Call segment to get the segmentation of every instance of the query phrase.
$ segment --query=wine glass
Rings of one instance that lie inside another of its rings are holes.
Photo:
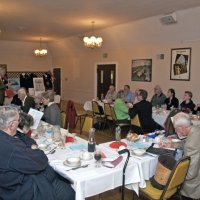
[[[101,151],[97,150],[96,150],[94,154],[94,157],[96,161],[95,167],[99,168],[101,165],[101,157],[102,159]]]

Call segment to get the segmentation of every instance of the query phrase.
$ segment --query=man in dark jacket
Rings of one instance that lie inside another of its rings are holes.
[[[35,108],[35,102],[33,97],[27,95],[27,92],[25,88],[20,88],[18,91],[18,98],[21,100],[22,104],[21,108],[23,112],[28,113],[30,108]]]
[[[146,101],[148,94],[146,90],[144,90],[140,89],[139,91],[138,98],[139,102],[134,105],[132,109],[131,107],[129,110],[129,114],[131,118],[133,118],[138,114],[139,119],[141,124],[143,133],[147,133],[152,132],[157,129],[161,129],[160,125],[157,124],[152,118],[152,105],[150,102]]]
[[[48,164],[48,159],[44,153],[44,152],[38,149],[32,149],[29,147],[22,141],[18,138],[14,137],[19,121],[19,115],[17,110],[13,108],[9,107],[0,107],[0,172],[0,199],[9,200],[23,199],[26,200],[46,200],[44,199],[53,200],[71,200],[75,199],[75,193],[67,181],[61,181],[58,175],[54,171]]]

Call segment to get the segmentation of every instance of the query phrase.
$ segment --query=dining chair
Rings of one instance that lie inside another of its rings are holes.
[[[92,107],[93,119],[97,122],[99,130],[100,128],[101,130],[101,126],[103,123],[103,130],[105,127],[105,114],[101,112],[97,101],[92,101]]]
[[[61,111],[60,115],[61,113],[61,128],[66,128],[66,113],[63,111]]]
[[[131,120],[131,125],[133,130],[135,130],[135,132],[142,134],[143,133],[142,126],[140,122],[140,120],[138,114],[136,114]]]
[[[89,131],[93,126],[93,118],[88,116],[86,116],[83,124],[81,132],[84,132],[89,133]]]
[[[178,194],[180,200],[182,199],[181,197],[180,190],[183,184],[189,167],[190,161],[190,157],[185,157],[178,161],[178,162],[172,171],[169,178],[167,183],[163,190],[161,190],[157,189],[152,186],[150,181],[146,181],[146,188],[144,188],[140,189],[139,194],[140,196],[144,196],[146,198],[144,199],[159,200],[164,200],[168,199],[174,195],[174,194]]]
[[[116,126],[120,126],[120,128],[129,126],[130,128],[130,123],[126,122],[128,123],[123,123],[118,121],[116,115],[114,108],[115,107],[110,106],[111,110],[111,114],[114,124],[114,129]]]
[[[80,124],[80,135],[82,132],[82,120],[84,120],[87,115],[87,112],[83,110],[77,108],[76,104],[75,106],[76,118],[75,127],[76,127],[79,120]]]

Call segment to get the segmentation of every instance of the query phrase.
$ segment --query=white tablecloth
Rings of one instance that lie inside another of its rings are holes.
[[[87,101],[85,102],[83,107],[85,111],[92,111],[92,101]],[[104,108],[104,103],[100,101],[97,101],[98,104]]]
[[[122,172],[123,168],[127,155],[128,154],[123,154],[123,160],[114,168],[109,168],[102,166],[99,168],[95,168],[95,162],[94,158],[88,161],[82,161],[82,165],[89,164],[89,166],[85,168],[79,168],[81,169],[66,171],[72,168],[64,165],[65,158],[74,157],[79,157],[81,152],[81,148],[73,148],[76,147],[85,147],[85,150],[87,150],[87,141],[80,138],[76,136],[76,143],[66,143],[65,148],[61,149],[57,148],[55,153],[47,155],[49,160],[49,164],[53,167],[55,171],[72,182],[72,186],[76,192],[76,200],[83,200],[88,197],[102,193],[109,190],[113,189],[122,185]],[[130,157],[128,165],[126,170],[126,174],[125,183],[128,188],[134,190],[138,193],[139,187],[145,188],[146,186],[145,180],[147,180],[154,175],[157,162],[157,158],[150,156],[146,155],[139,158]],[[99,144],[98,148],[108,157],[114,157],[118,156],[118,152],[116,150],[109,147],[109,143]],[[43,143],[46,141],[50,142],[44,137],[37,140],[38,143]],[[67,130],[62,129],[62,133]]]
[[[153,111],[152,113],[152,117],[154,120],[156,122],[163,127],[164,127],[164,123],[166,119],[169,114],[169,111],[164,110],[164,111],[159,112],[161,113],[156,113],[156,111]],[[191,116],[193,117],[192,122],[194,125],[200,125],[200,119],[199,121],[195,115]]]

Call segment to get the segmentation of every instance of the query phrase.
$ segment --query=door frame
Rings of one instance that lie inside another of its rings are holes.
[[[97,62],[99,63],[95,63],[94,72],[94,78],[95,76],[94,81],[94,97],[92,98],[96,99],[97,95],[97,66],[100,65],[108,65],[112,64],[116,66],[116,71],[115,86],[115,90],[118,91],[118,63],[116,62]]]

